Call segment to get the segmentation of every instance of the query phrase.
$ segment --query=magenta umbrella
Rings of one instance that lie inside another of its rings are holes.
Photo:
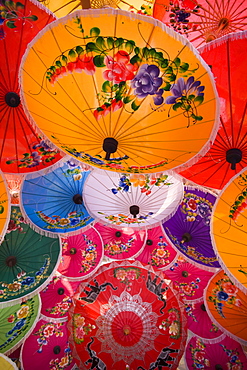
[[[195,335],[196,335],[205,341],[209,343],[214,343],[216,338],[218,340],[224,335],[222,331],[213,323],[208,314],[206,308],[204,304],[204,299],[202,298],[195,301],[197,302],[188,301],[184,303],[186,316],[187,316],[187,321],[188,329]]]
[[[247,369],[247,358],[245,354],[241,345],[236,341],[226,336],[222,339],[215,343],[207,343],[194,335],[187,344],[186,348],[185,357],[186,365],[189,370],[199,369],[218,370],[242,370]]]
[[[35,370],[70,370],[75,366],[69,345],[68,340],[67,323],[63,322],[55,323],[40,319],[30,335],[23,344],[21,352],[21,363],[24,370],[34,370],[35,365]]]
[[[144,247],[147,234],[146,230],[136,230],[130,227],[125,228],[117,230],[114,228],[98,223],[94,225],[96,229],[100,234],[102,238],[104,246],[104,255],[108,257],[113,259],[122,260],[130,258],[136,256]]]
[[[84,232],[66,238],[62,238],[62,258],[57,271],[63,276],[73,280],[80,280],[85,278],[89,276],[99,268],[103,255],[103,244],[102,239],[98,232],[95,228],[91,227]]]
[[[182,300],[195,300],[203,296],[204,289],[207,285],[209,280],[213,275],[213,272],[208,271],[198,267],[190,263],[185,259],[183,257],[179,257],[176,261],[170,268],[171,269],[166,270],[166,276],[173,281],[174,288],[179,291]]]
[[[145,247],[141,253],[135,258],[143,263],[152,265],[154,268],[163,269],[167,268],[173,262],[177,255],[177,253],[168,240],[165,235],[161,227],[157,226],[147,231],[147,238],[146,242]]]
[[[64,319],[65,322],[68,317],[68,311],[72,303],[72,298],[78,286],[79,282],[75,281],[69,281],[68,279],[62,278],[55,276],[51,282],[47,285],[45,289],[40,292],[41,301],[42,303],[41,310],[41,314],[47,317],[47,319],[59,320]]]

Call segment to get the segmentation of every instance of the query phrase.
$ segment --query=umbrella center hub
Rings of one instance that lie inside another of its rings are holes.
[[[18,107],[18,106],[20,103],[20,98],[18,94],[14,92],[8,92],[5,96],[5,101],[8,106],[13,107]]]
[[[119,238],[119,236],[120,238],[122,234],[121,231],[116,231],[115,236]]]
[[[118,147],[118,141],[115,139],[111,137],[108,137],[104,139],[103,144],[103,149],[106,153],[105,159],[108,160],[110,159],[110,156],[111,154],[116,152]]]
[[[240,162],[242,159],[242,151],[240,149],[236,148],[231,148],[233,149],[229,149],[226,153],[226,161],[231,164],[231,169],[234,170],[236,169],[236,164]]]
[[[132,214],[135,219],[136,217],[139,213],[140,209],[139,210],[139,206],[135,205],[132,205],[132,207],[131,205],[129,209],[131,216]]]
[[[72,247],[69,252],[70,252],[71,255],[73,255],[77,253],[77,249],[74,247]]]
[[[59,295],[63,295],[64,293],[64,288],[60,287],[57,291],[57,292]]]
[[[229,23],[230,23],[228,18],[224,17],[222,18],[221,18],[218,24],[219,31],[220,30],[224,30],[228,28],[229,27]]]
[[[206,308],[204,302],[201,306],[202,311],[206,312]]]
[[[182,276],[186,278],[187,276],[188,278],[189,273],[188,275],[188,271],[182,271]]]
[[[123,331],[124,335],[129,335],[131,332],[131,327],[128,325],[124,325],[123,327]]]
[[[215,370],[223,370],[223,369],[222,365],[218,364],[215,365]]]
[[[186,243],[190,242],[192,238],[191,234],[186,232],[186,234],[185,232],[182,236],[182,243],[186,242]]]
[[[60,353],[61,349],[59,345],[55,345],[57,346],[54,346],[53,351],[53,353],[57,355],[58,354]]]
[[[7,257],[5,261],[7,266],[9,267],[13,267],[15,266],[17,262],[17,258],[14,256],[11,256]]]
[[[147,239],[146,244],[149,246],[153,245],[153,241],[151,239]]]
[[[73,202],[76,204],[82,204],[83,203],[82,196],[81,194],[75,194],[73,197]]]

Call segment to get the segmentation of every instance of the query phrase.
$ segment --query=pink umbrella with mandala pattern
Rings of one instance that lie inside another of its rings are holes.
[[[192,264],[182,257],[179,257],[175,262],[170,268],[166,270],[165,275],[173,281],[174,287],[179,293],[182,300],[195,300],[202,297],[204,290],[208,283],[209,279],[213,276],[213,272],[208,271],[200,268]]]
[[[70,279],[75,280],[81,280],[89,276],[99,268],[104,252],[102,239],[101,239],[100,235],[96,229],[91,227],[84,232],[65,238],[61,238],[62,244],[62,255],[60,263],[57,270],[61,275]]]
[[[165,236],[163,231],[161,227],[157,226],[147,231],[147,238],[145,246],[143,250],[136,258],[138,260],[143,263],[151,265],[153,268],[164,269],[168,268],[171,263],[173,262],[177,255],[177,253],[168,240]]]
[[[187,344],[186,349],[185,358],[186,364],[188,369],[199,369],[222,370],[244,370],[247,366],[247,358],[241,344],[234,340],[226,336],[222,340],[222,338],[214,343],[207,343],[201,339],[195,336],[193,336]]]
[[[42,302],[41,313],[42,315],[46,316],[46,320],[53,319],[51,320],[58,319],[59,320],[64,319],[65,322],[68,317],[68,311],[72,303],[72,298],[78,286],[79,282],[70,281],[66,279],[55,276],[51,282],[40,292],[41,302]]]
[[[64,322],[58,322],[56,323],[40,319],[29,336],[23,344],[21,351],[21,361],[22,367],[26,370],[33,370],[35,363],[35,370],[55,370],[60,369],[65,370],[71,370],[75,365],[68,342],[67,324]]]
[[[104,225],[100,223],[96,223],[94,226],[101,236],[103,241],[104,247],[104,255],[110,258],[120,260],[127,259],[135,256],[142,250],[145,245],[145,241],[148,233],[144,230],[136,230],[129,227],[117,230],[114,228]]]
[[[69,329],[73,355],[78,366],[84,369],[89,369],[91,364],[101,364],[101,369],[148,369],[155,366],[167,366],[172,369],[176,369],[183,352],[186,338],[185,323],[180,303],[165,279],[162,271],[154,272],[151,266],[143,265],[137,261],[126,261],[121,263],[116,261],[109,264],[105,264],[88,280],[81,283],[74,297],[74,304],[69,313]]]

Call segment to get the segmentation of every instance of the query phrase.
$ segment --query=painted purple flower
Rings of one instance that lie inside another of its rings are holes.
[[[193,76],[192,76],[188,78],[187,83],[183,78],[179,78],[176,83],[172,85],[170,91],[172,92],[173,96],[171,96],[167,97],[165,103],[168,104],[174,104],[178,101],[176,100],[179,99],[183,97],[188,97],[191,95],[200,96],[204,96],[203,92],[205,87],[204,86],[200,86],[202,82],[198,81],[195,81]]]
[[[137,97],[142,99],[149,95],[156,95],[158,92],[159,96],[161,94],[158,91],[163,82],[162,78],[160,76],[159,78],[160,70],[156,65],[153,65],[143,64],[140,68],[138,72],[131,82],[131,86],[135,89],[133,94],[137,95]]]

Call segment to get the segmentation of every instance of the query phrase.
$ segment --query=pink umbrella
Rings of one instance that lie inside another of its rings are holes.
[[[178,290],[183,301],[184,300],[194,300],[202,297],[204,289],[207,285],[209,280],[213,275],[211,271],[204,270],[188,262],[183,258],[179,257],[175,263],[169,268],[171,269],[166,270],[166,276],[172,280],[174,285],[174,288]]]
[[[152,265],[154,268],[163,269],[168,267],[173,261],[177,255],[177,253],[171,245],[171,243],[167,240],[161,227],[157,226],[147,231],[147,238],[145,247],[141,253],[140,253],[136,259],[144,263]]]
[[[52,281],[48,284],[44,290],[40,292],[41,301],[42,303],[41,314],[51,319],[58,319],[61,321],[64,317],[64,321],[66,321],[68,317],[68,310],[72,303],[72,298],[78,286],[79,282],[75,281],[69,281],[64,278],[54,277]]]
[[[64,322],[60,322],[56,323],[47,321],[42,319],[43,320],[39,320],[33,331],[23,344],[21,352],[21,361],[23,369],[28,370],[39,370],[70,370],[75,366],[69,345],[68,340],[67,324]]]
[[[203,298],[202,298],[196,302],[185,302],[185,311],[187,318],[187,322],[188,328],[191,332],[199,337],[205,341],[210,343],[214,343],[214,342],[217,337],[218,341],[220,336],[224,335],[222,331],[213,323],[208,314],[205,307]]]
[[[198,369],[219,370],[242,370],[247,369],[247,358],[245,354],[241,345],[236,341],[226,336],[222,339],[215,343],[207,343],[201,339],[195,336],[191,338],[186,347],[186,352],[185,357],[187,368],[190,370]]]
[[[104,248],[104,254],[108,257],[113,259],[122,260],[130,258],[136,256],[137,253],[141,251],[145,244],[146,237],[147,233],[146,230],[136,230],[130,227],[125,228],[117,230],[114,228],[98,223],[94,225],[100,234],[103,240]]]
[[[101,238],[97,230],[91,227],[80,234],[71,236],[67,238],[62,238],[62,256],[61,261],[58,268],[58,272],[63,276],[73,280],[80,280],[85,278],[89,276],[99,268],[103,255],[103,243]]]

